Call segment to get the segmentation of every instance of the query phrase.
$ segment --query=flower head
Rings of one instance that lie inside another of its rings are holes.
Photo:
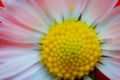
[[[3,0],[5,8],[0,8],[0,21],[3,23],[0,23],[0,39],[7,42],[7,44],[3,44],[0,50],[0,79],[3,80],[57,80],[61,79],[68,80],[74,80],[79,79],[90,80],[95,78],[95,74],[96,68],[106,75],[109,79],[114,80],[118,80],[120,76],[119,77],[120,57],[120,39],[119,41],[120,35],[120,7],[114,8],[115,3],[116,4],[117,0],[90,0],[49,0],[51,1],[45,0]]]

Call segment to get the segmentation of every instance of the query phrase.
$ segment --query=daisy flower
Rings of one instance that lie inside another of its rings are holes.
[[[0,44],[0,80],[79,80],[95,80],[95,74],[97,68],[100,71],[105,75],[111,80],[119,80],[120,76],[120,18],[120,7],[114,8],[115,3],[116,5],[117,0],[2,0],[4,7],[0,7],[0,40],[8,44]]]

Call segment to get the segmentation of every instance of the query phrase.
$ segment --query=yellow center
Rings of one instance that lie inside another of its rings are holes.
[[[80,78],[85,75],[88,75],[90,71],[94,70],[94,67],[99,59],[99,58],[101,55],[100,41],[98,39],[97,41],[97,36],[95,30],[89,26],[82,22],[76,21],[66,21],[60,24],[56,24],[50,28],[50,29],[47,35],[43,37],[45,38],[41,40],[42,45],[39,47],[42,49],[40,53],[41,53],[43,59],[43,63],[45,64],[47,68],[50,72],[58,77],[61,77],[65,79],[73,80],[77,77],[78,78]]]

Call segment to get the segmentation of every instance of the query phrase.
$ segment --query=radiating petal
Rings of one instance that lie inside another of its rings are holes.
[[[84,80],[94,80],[88,76],[86,76],[85,75]]]
[[[100,34],[100,32],[105,30],[111,26],[112,24],[116,24],[115,23],[120,21],[120,7],[117,7],[115,8],[106,16],[105,21],[104,19],[101,23],[97,24],[96,28],[95,28],[97,32],[99,32]]]
[[[38,43],[41,36],[41,34],[33,32],[28,31],[18,26],[10,24],[0,24],[0,38],[3,39],[9,40],[13,42],[26,43]]]
[[[20,48],[8,47],[4,48],[0,48],[0,60],[4,60],[9,61],[9,59],[23,56],[28,56],[31,55],[29,56],[34,55],[38,56],[38,54],[37,50],[32,50],[28,48],[29,49],[25,48],[27,49]],[[34,49],[34,48],[33,47],[33,49]],[[39,56],[39,58],[40,58],[40,57]]]
[[[96,67],[105,75],[110,79],[113,80],[118,80],[120,79],[116,78],[116,76],[112,75],[112,74],[111,70],[107,70],[109,69],[104,65],[98,64],[100,65]]]
[[[8,11],[11,16],[14,16],[15,19],[24,24],[35,29],[43,32],[47,32],[48,27],[47,22],[49,21],[45,21],[43,18],[44,14],[43,16],[39,11],[36,10],[38,9],[36,9],[30,5],[30,3],[26,0],[12,0],[14,1],[3,0],[4,5],[5,3],[5,9],[6,7]],[[48,19],[47,17],[46,19]]]
[[[97,25],[96,28],[95,28],[98,34],[100,40],[104,40],[102,41],[106,44],[102,44],[102,49],[107,50],[120,50],[120,38],[119,40],[120,36],[120,26],[119,28],[120,22],[120,14],[119,16],[120,12],[120,7],[119,9],[117,8],[115,9],[113,9],[113,13],[110,13],[108,17],[102,22]]]
[[[102,52],[104,56],[106,56],[114,58],[119,58],[120,60],[120,51],[119,50],[117,51],[107,50],[103,50]]]
[[[50,1],[46,0],[42,0],[42,2],[43,2],[45,6],[43,8],[53,20],[59,23],[63,21],[63,15],[62,17],[63,13],[64,5],[63,0],[52,0]]]
[[[87,0],[76,0],[76,3],[75,4],[73,7],[74,8],[72,13],[72,17],[76,19],[78,19],[81,15],[81,14],[85,8],[88,2]],[[72,0],[74,1],[75,1],[75,0]],[[73,4],[73,3],[72,2],[72,4]]]
[[[29,68],[23,72],[12,78],[14,79],[11,80],[25,80],[27,78],[33,75],[39,71],[41,68],[42,70],[43,65],[38,63],[34,65]],[[31,79],[29,79],[29,80],[33,80]],[[42,74],[37,74],[40,75]],[[34,79],[36,78],[35,76]],[[28,79],[27,79],[27,80],[28,80]]]
[[[0,19],[3,24],[8,24],[20,27],[21,28],[23,28],[32,32],[43,32],[41,31],[40,30],[39,28],[35,26],[30,26],[33,24],[29,25],[23,23],[25,22],[22,22],[17,19],[9,13],[9,11],[5,8],[1,8],[0,6]],[[29,23],[28,21],[27,23]],[[20,17],[20,16],[19,15],[19,17]],[[23,16],[22,15],[22,17],[23,17]]]
[[[13,42],[8,40],[2,39],[0,37],[0,49],[3,48],[11,47],[15,47],[19,48],[17,47],[27,49],[29,48],[30,50],[32,48],[33,50],[35,46],[36,47],[39,46],[34,43],[25,43]],[[36,49],[37,49],[38,48],[36,48]]]
[[[120,14],[120,6],[117,7],[113,8],[103,19],[101,22],[105,22],[106,21],[110,19],[108,18],[112,18],[110,17],[115,18],[115,16]]]
[[[100,39],[104,41],[104,44],[101,45],[103,50],[120,50],[120,26],[119,28],[120,22],[116,23],[118,24],[114,24],[109,27],[105,30],[107,32],[100,32],[98,35]]]
[[[106,22],[106,24],[101,24],[97,26],[102,28],[101,29],[100,31],[99,29],[99,34],[98,35],[100,39],[105,39],[103,40],[108,39],[113,39],[117,37],[120,37],[120,26],[119,28],[120,22],[120,16],[117,17],[116,15],[116,17],[119,19],[112,21]],[[113,19],[112,18],[112,20],[113,20]],[[96,28],[96,30],[97,30],[97,29]]]
[[[99,0],[91,0],[86,9],[85,8],[85,12],[83,12],[82,19],[83,21],[88,22],[86,23],[90,25],[93,24],[97,24],[93,22],[97,22],[103,17],[107,14],[108,14],[108,11],[109,13],[117,2],[117,0],[108,0],[110,1],[106,0],[103,1]]]
[[[17,42],[21,43],[19,42],[24,43],[33,43],[38,42],[38,38],[42,37],[41,36],[40,32],[34,31],[34,30],[29,28],[25,25],[16,20],[14,17],[10,16],[6,9],[2,8],[0,8],[0,18],[2,21],[2,23],[0,25],[0,33],[1,31],[0,35],[0,39],[4,39],[9,40],[13,42]]]
[[[117,42],[113,41],[110,43],[106,43],[101,45],[103,50],[120,50],[120,39],[119,41],[115,41]]]
[[[2,58],[1,56],[0,61],[2,60],[3,62],[4,63],[0,65],[0,79],[5,79],[16,75],[27,69],[36,63],[40,60],[39,56],[35,51],[31,51],[31,53],[29,54],[30,51],[26,52],[26,55],[25,53],[21,51],[17,52],[19,53],[19,56],[14,57],[16,56],[12,57]],[[21,52],[21,54],[24,53],[24,55],[20,55],[20,52]],[[7,53],[5,54],[9,56]],[[1,52],[0,54],[2,54]]]
[[[24,80],[28,79],[26,80],[58,80],[58,78],[54,77],[47,71],[45,67],[42,67],[39,71],[25,79],[24,78]]]
[[[88,1],[86,0],[74,0],[68,1],[70,0],[64,0],[64,6],[65,4],[64,8],[65,6],[64,11],[64,15],[65,19],[71,19],[69,18],[78,19],[84,9],[85,8]]]
[[[109,80],[119,80],[120,76],[119,78],[120,71],[119,73],[120,69],[119,66],[120,68],[120,61],[119,60],[117,61],[116,62],[115,58],[102,58],[102,61],[101,62],[105,65],[98,65],[99,70],[103,72],[103,74],[104,74],[109,78],[111,79]]]
[[[47,6],[46,8],[47,10],[50,14],[58,23],[62,22],[63,16],[66,20],[67,19],[73,18],[78,19],[78,17],[79,17],[87,2],[87,0],[70,0],[72,1],[66,0],[51,0],[53,1],[44,0]]]

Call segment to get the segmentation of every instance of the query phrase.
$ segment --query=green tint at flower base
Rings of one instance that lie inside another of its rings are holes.
[[[60,77],[66,79],[73,80],[77,77],[78,78],[80,78],[84,76],[89,74],[90,71],[94,70],[94,68],[99,59],[101,55],[101,50],[100,41],[97,39],[97,35],[95,31],[92,26],[88,26],[88,25],[82,22],[78,21],[64,21],[63,23],[57,24],[56,24],[50,28],[47,35],[45,35],[43,39],[39,41],[43,44],[39,47],[42,49],[40,53],[42,54],[43,63],[44,63],[46,67],[49,71],[49,72],[58,77]]]

